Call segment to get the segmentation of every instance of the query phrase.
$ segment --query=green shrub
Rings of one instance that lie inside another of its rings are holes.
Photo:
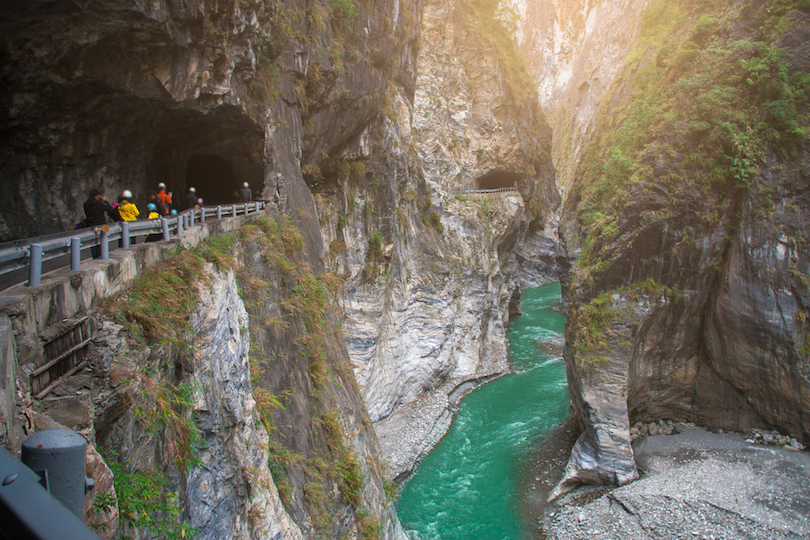
[[[113,480],[119,513],[119,525],[122,530],[122,540],[141,536],[138,531],[144,532],[156,538],[171,540],[196,537],[201,531],[180,520],[180,510],[176,502],[177,497],[171,490],[168,482],[163,474],[155,470],[130,471],[131,464],[128,462],[123,465],[113,458],[107,461],[114,476]],[[99,512],[108,511],[111,507],[111,501],[107,498],[100,501],[100,506],[93,508]]]

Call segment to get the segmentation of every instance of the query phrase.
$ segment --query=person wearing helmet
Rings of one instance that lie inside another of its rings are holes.
[[[250,190],[249,183],[245,182],[242,187],[241,192],[242,198],[244,203],[247,203],[252,201],[252,191]]]
[[[159,213],[159,199],[158,203],[150,202],[147,206],[148,211],[149,209],[148,219],[158,219],[162,217]],[[161,233],[154,233],[146,236],[146,242],[155,242],[159,241],[163,238]]]
[[[187,204],[189,209],[194,208],[196,204],[197,199],[196,190],[193,186],[189,188],[189,192],[187,195]]]
[[[164,211],[161,215],[165,215],[169,213],[172,202],[172,198],[173,192],[167,192],[165,183],[159,183],[158,186],[157,196],[160,200],[163,206]],[[158,206],[159,213],[161,210],[160,206]]]
[[[118,213],[123,221],[136,221],[140,213],[136,205],[130,201],[133,199],[132,191],[126,190],[125,189],[119,198],[119,204],[116,209]],[[135,237],[131,237],[131,245],[136,243]],[[119,240],[119,247],[123,247],[123,240]]]
[[[123,221],[135,221],[140,214],[139,210],[135,204],[131,202],[133,198],[132,192],[128,190],[125,190],[119,199],[118,211]]]
[[[159,219],[161,216],[158,210],[158,205],[152,202],[148,203],[147,208],[149,212],[147,219]]]

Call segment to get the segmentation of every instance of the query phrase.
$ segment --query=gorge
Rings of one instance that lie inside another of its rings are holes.
[[[0,293],[4,347],[0,442],[14,452],[30,431],[62,424],[89,439],[95,472],[111,480],[96,491],[116,497],[117,507],[88,516],[103,537],[175,538],[182,522],[196,538],[405,538],[396,511],[396,491],[447,432],[463,396],[511,371],[506,330],[525,289],[560,282],[566,319],[563,355],[577,439],[552,498],[559,499],[582,484],[621,486],[639,479],[632,426],[666,420],[726,431],[776,430],[801,446],[810,445],[810,157],[806,131],[810,90],[810,4],[805,0],[308,0],[38,0],[1,6],[0,88],[0,240],[10,241],[73,229],[91,187],[112,198],[128,188],[143,206],[148,192],[164,181],[180,201],[192,186],[208,204],[235,203],[243,181],[268,205],[261,215],[198,225],[187,240],[120,250],[115,263],[89,262],[82,272],[45,275],[42,287],[19,286]],[[32,400],[29,375],[51,336],[86,315],[92,329],[86,367],[42,400]],[[159,531],[132,517],[127,478],[158,485],[175,523]]]

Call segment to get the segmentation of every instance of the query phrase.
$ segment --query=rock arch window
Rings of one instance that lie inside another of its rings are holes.
[[[516,173],[504,171],[492,171],[483,176],[479,177],[476,182],[476,189],[483,190],[499,189],[508,188],[512,188],[522,180],[522,176]]]

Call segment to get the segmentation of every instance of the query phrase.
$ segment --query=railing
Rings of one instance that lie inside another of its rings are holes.
[[[467,190],[455,191],[450,193],[460,195],[467,194],[491,194],[513,192],[515,193],[519,192],[518,187],[509,187],[505,188],[494,189],[478,190]]]
[[[0,275],[29,266],[29,287],[41,285],[42,262],[65,256],[71,254],[71,270],[80,271],[82,249],[100,247],[100,260],[109,260],[109,242],[120,240],[123,248],[129,248],[132,237],[146,235],[160,235],[163,241],[168,241],[173,237],[182,237],[185,229],[192,227],[197,223],[213,218],[219,219],[255,213],[265,207],[265,201],[197,208],[184,211],[176,215],[158,219],[116,223],[34,238],[24,239],[0,244]]]

